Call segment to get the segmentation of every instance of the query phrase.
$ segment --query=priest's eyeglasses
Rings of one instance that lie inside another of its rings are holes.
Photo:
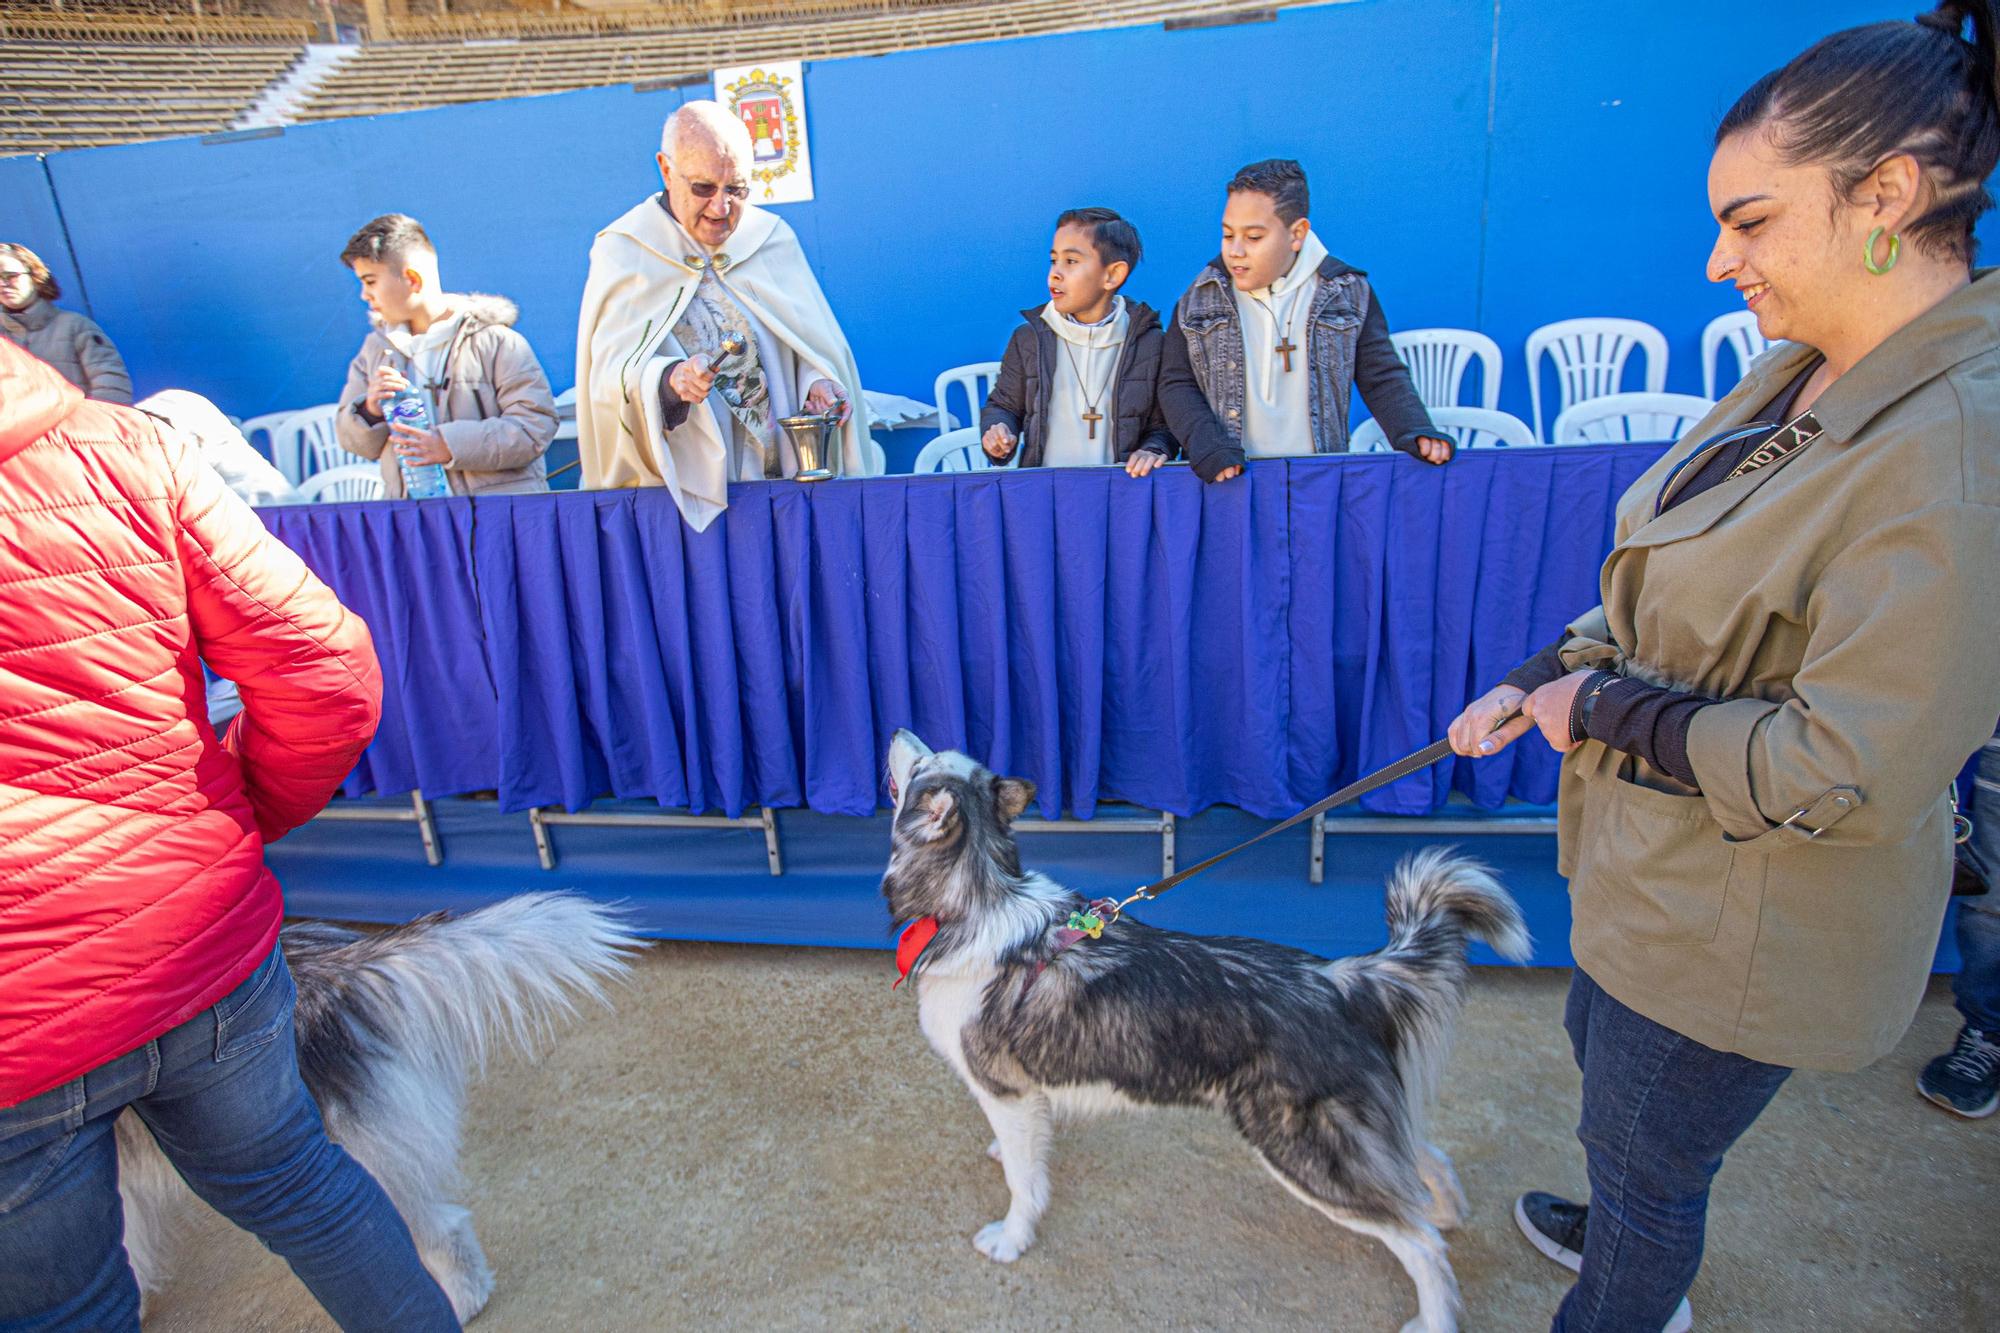
[[[705,200],[712,199],[718,190],[722,190],[731,198],[740,202],[747,200],[750,194],[750,186],[742,184],[721,185],[715,182],[689,179],[686,183],[689,191],[695,198]]]

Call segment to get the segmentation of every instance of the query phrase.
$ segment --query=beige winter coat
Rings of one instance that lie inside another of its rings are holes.
[[[1571,878],[1574,956],[1605,990],[1642,1014],[1712,1047],[1787,1066],[1853,1070],[1890,1051],[1912,1020],[1930,968],[1952,877],[1948,783],[2000,717],[2000,278],[1990,270],[1889,339],[1836,382],[1812,406],[1826,433],[1787,462],[1723,483],[1652,519],[1657,493],[1670,468],[1714,434],[1749,421],[1810,359],[1808,348],[1782,344],[1757,362],[1736,390],[1631,488],[1620,504],[1616,545],[1601,571],[1602,606],[1575,624],[1563,655],[1570,666],[1617,664],[1629,675],[1726,701],[1697,712],[1687,742],[1699,796],[1594,741],[1578,747],[1563,763],[1561,867]]]
[[[559,424],[549,383],[530,346],[512,327],[518,312],[512,301],[485,295],[454,295],[451,308],[465,316],[444,358],[443,384],[431,387],[441,418],[438,428],[453,456],[445,471],[454,494],[515,494],[547,491],[545,454]],[[368,415],[365,402],[368,384],[377,366],[390,363],[415,384],[419,378],[378,322],[352,362],[336,420],[337,439],[346,450],[379,461],[389,497],[405,494],[401,473],[385,422]]]

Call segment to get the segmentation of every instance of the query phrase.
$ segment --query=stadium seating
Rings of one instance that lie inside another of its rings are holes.
[[[618,84],[705,78],[714,68],[764,59],[825,59],[1029,35],[1230,15],[1244,7],[1229,0],[663,0],[549,5],[546,0],[461,0],[443,14],[413,0],[387,0],[369,31],[391,40],[368,42],[324,76],[301,65],[276,120],[325,120]],[[191,15],[175,0],[124,0],[115,7],[29,7],[0,0],[0,156],[228,130],[297,63],[308,42],[328,37],[311,0],[243,0],[237,7],[264,11],[245,15]],[[1263,0],[1261,11],[1317,1]],[[357,7],[337,0],[343,15]]]
[[[1000,0],[991,4],[860,6],[852,0],[797,0],[787,4],[753,7],[788,16],[759,23],[744,21],[663,32],[621,32],[595,36],[537,36],[534,16],[521,16],[516,25],[526,35],[473,41],[371,44],[321,86],[299,115],[302,121],[372,114],[624,83],[699,77],[718,67],[764,59],[824,59],[1052,32],[1126,25],[1211,14],[1231,7],[1211,0]],[[425,20],[397,21],[398,35],[426,32]]]
[[[188,45],[173,43],[25,41],[0,40],[0,156],[212,132],[228,128],[303,52],[304,40],[294,45]]]

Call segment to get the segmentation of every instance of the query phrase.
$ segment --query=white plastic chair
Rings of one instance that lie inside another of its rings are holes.
[[[1655,327],[1638,320],[1594,317],[1558,321],[1535,330],[1527,336],[1526,356],[1536,437],[1550,439],[1544,432],[1546,418],[1543,411],[1539,368],[1543,354],[1555,359],[1561,395],[1556,415],[1582,402],[1620,392],[1625,364],[1635,347],[1647,355],[1643,390],[1652,394],[1664,391],[1668,356],[1666,337]]]
[[[1446,406],[1429,408],[1429,414],[1434,426],[1453,439],[1459,449],[1533,446],[1536,442],[1531,428],[1517,417],[1505,412],[1472,407]],[[1350,452],[1390,452],[1392,448],[1379,424],[1372,418],[1355,429],[1350,441]]]
[[[1622,393],[1599,397],[1569,408],[1556,418],[1553,444],[1606,443],[1678,440],[1715,406],[1710,400],[1692,395],[1661,393]]]
[[[1753,360],[1770,346],[1770,340],[1761,335],[1754,312],[1743,310],[1719,316],[1705,327],[1701,341],[1704,395],[1719,400],[1719,358],[1722,347],[1726,344],[1733,352],[1737,362],[1737,379],[1741,379]]]
[[[339,404],[325,404],[293,412],[284,423],[271,430],[272,463],[296,486],[315,473],[356,463],[358,457],[338,444],[334,423],[340,410]]]
[[[970,472],[989,469],[994,466],[981,445],[981,431],[975,426],[950,431],[940,435],[922,448],[912,468],[912,476],[941,472]]]
[[[1352,430],[1349,439],[1349,453],[1376,453],[1393,452],[1393,447],[1387,439],[1385,432],[1376,419],[1371,418]]]
[[[263,414],[242,421],[239,425],[240,432],[253,447],[257,447],[256,434],[261,431],[266,439],[262,450],[268,458],[274,455],[276,438],[287,421],[296,414],[297,408]]]
[[[578,432],[576,417],[576,389],[573,387],[554,397],[558,420],[558,426],[553,440],[572,440],[577,438]]]
[[[1392,344],[1409,369],[1420,398],[1428,408],[1457,407],[1462,380],[1472,360],[1481,364],[1480,407],[1489,410],[1497,408],[1503,361],[1499,347],[1490,337],[1474,331],[1448,328],[1412,329],[1392,334]]]
[[[374,463],[363,462],[338,466],[316,472],[298,484],[299,493],[305,502],[334,502],[373,500],[384,498],[385,489],[379,466]]]
[[[948,394],[954,386],[960,388],[968,399],[969,413],[963,420],[969,425],[977,426],[981,409],[1001,366],[999,360],[963,365],[940,373],[933,384],[938,427],[942,432],[953,430],[956,419],[949,413]]]

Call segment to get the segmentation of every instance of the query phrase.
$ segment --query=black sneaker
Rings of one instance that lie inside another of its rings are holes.
[[[1538,1251],[1573,1272],[1579,1272],[1589,1208],[1544,1192],[1533,1191],[1518,1197],[1514,1209],[1515,1220],[1523,1234]],[[1691,1306],[1683,1297],[1661,1333],[1688,1333],[1692,1328]]]
[[[1518,1197],[1514,1207],[1514,1216],[1519,1228],[1532,1245],[1544,1255],[1574,1272],[1580,1271],[1588,1208],[1544,1192],[1533,1191]]]
[[[1941,1107],[1965,1118],[1981,1118],[1993,1113],[2000,1100],[2000,1034],[1987,1033],[1967,1025],[1962,1027],[1953,1050],[1930,1061],[1917,1079],[1917,1089],[1923,1097]]]

